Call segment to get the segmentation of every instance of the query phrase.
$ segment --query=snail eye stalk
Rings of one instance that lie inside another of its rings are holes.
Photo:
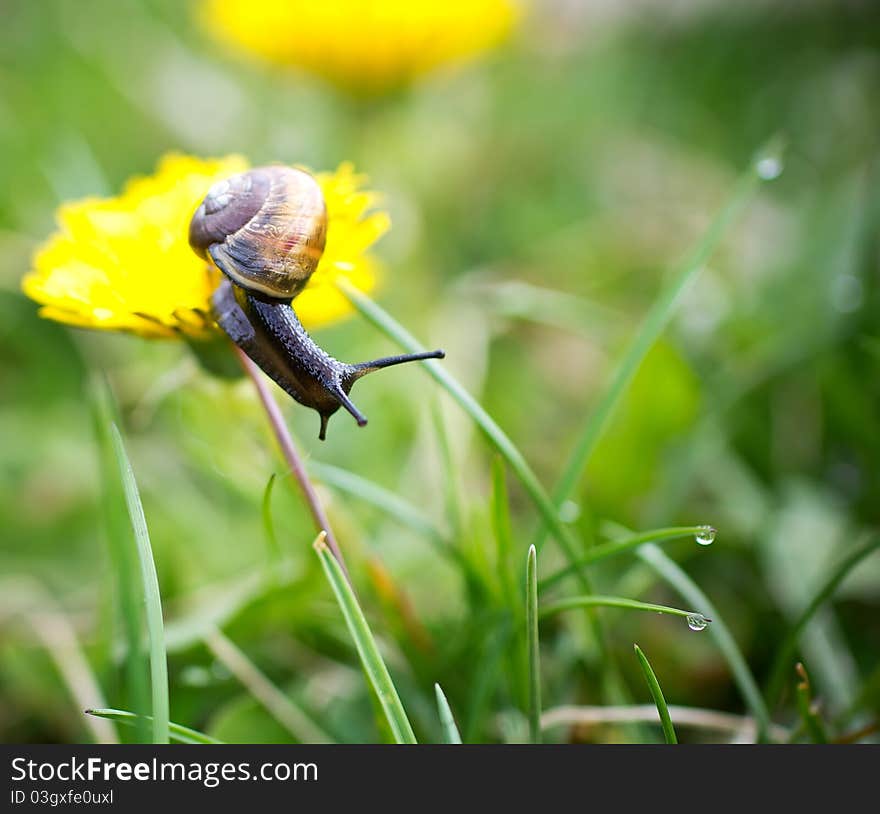
[[[445,352],[442,350],[435,350],[409,354],[405,354],[380,358],[372,361],[355,364],[349,367],[356,372],[354,379],[355,380],[368,373],[381,369],[397,365],[414,361],[419,361],[431,359],[441,359],[445,358]]]
[[[321,417],[320,438],[325,439],[328,420],[342,406],[363,427],[368,421],[348,396],[356,380],[376,370],[412,361],[445,358],[441,350],[386,357],[353,365],[339,362],[316,345],[299,321],[291,305],[292,299],[304,288],[323,254],[327,227],[326,208],[319,185],[308,173],[288,167],[271,166],[254,169],[216,184],[197,209],[190,224],[190,245],[196,253],[219,269],[225,278],[212,297],[213,316],[220,327],[259,367],[296,401],[317,411]]]

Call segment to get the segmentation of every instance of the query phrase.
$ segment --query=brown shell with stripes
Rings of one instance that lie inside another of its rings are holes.
[[[327,226],[326,208],[321,190],[313,176],[300,169],[273,165],[253,169],[216,183],[199,206],[190,222],[189,243],[199,256],[211,261],[234,282],[255,295],[280,300],[290,300],[303,289],[317,266],[325,246]]]

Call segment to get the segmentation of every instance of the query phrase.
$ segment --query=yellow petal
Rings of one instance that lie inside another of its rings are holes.
[[[407,0],[267,0],[202,0],[198,17],[219,40],[255,57],[277,64],[302,68],[357,93],[380,93],[408,83],[441,65],[460,63],[498,44],[507,36],[519,16],[519,5],[511,0],[446,0],[432,3]]]
[[[105,199],[87,198],[62,205],[57,212],[58,230],[35,252],[32,269],[21,282],[25,294],[42,305],[40,315],[66,324],[97,329],[126,331],[150,338],[169,338],[184,334],[192,338],[208,337],[217,330],[209,316],[211,295],[221,275],[193,253],[188,244],[188,227],[192,214],[214,181],[247,169],[247,162],[239,155],[213,160],[171,153],[161,159],[154,174],[131,179],[119,196]],[[363,290],[371,290],[376,280],[375,262],[366,254],[370,246],[390,227],[386,213],[370,211],[377,196],[360,188],[366,180],[355,173],[351,164],[342,164],[337,171],[316,176],[326,197],[328,216],[327,248],[310,283],[297,301],[296,311],[307,328],[340,318],[352,310],[346,300],[338,294],[333,282],[342,275]]]

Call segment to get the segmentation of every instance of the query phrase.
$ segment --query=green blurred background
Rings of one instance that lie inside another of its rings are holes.
[[[273,490],[274,523],[287,559],[283,586],[263,580],[269,556],[259,509],[267,479],[283,469],[251,388],[207,376],[182,345],[70,330],[42,320],[17,288],[35,247],[53,230],[53,211],[63,199],[115,192],[169,149],[210,156],[241,152],[254,162],[284,161],[326,170],[351,159],[383,195],[394,226],[377,248],[387,272],[378,300],[427,344],[446,348],[446,364],[511,436],[549,489],[559,475],[581,426],[670,268],[702,235],[760,144],[780,132],[788,142],[782,177],[763,188],[695,282],[616,413],[566,514],[585,544],[604,537],[610,522],[636,529],[709,522],[719,528],[716,544],[704,549],[686,540],[666,546],[721,610],[760,684],[791,621],[834,562],[880,521],[880,165],[880,15],[872,2],[540,2],[512,41],[472,66],[436,74],[395,97],[365,103],[301,73],[268,68],[226,52],[195,25],[192,5],[171,0],[5,2],[0,19],[0,741],[82,741],[92,736],[45,643],[64,653],[65,631],[76,631],[109,706],[126,707],[116,586],[104,532],[97,448],[87,392],[90,371],[105,371],[117,398],[151,533],[168,625],[172,719],[236,742],[292,739],[201,641],[214,623],[335,739],[365,743],[382,737],[354,651],[313,552],[311,521],[288,479]],[[364,604],[421,739],[439,740],[431,683],[440,681],[469,740],[499,741],[523,736],[522,694],[504,666],[519,645],[511,609],[498,604],[488,505],[493,454],[466,418],[418,368],[368,378],[357,394],[370,428],[337,416],[323,445],[313,414],[284,401],[289,424],[310,462],[330,464],[376,482],[424,510],[443,528],[457,529],[445,486],[450,477],[435,414],[446,428],[461,531],[452,535],[470,571],[391,517],[325,484],[321,487]],[[874,556],[849,576],[834,603],[809,626],[800,650],[826,715],[840,731],[876,720],[880,705],[880,558]],[[602,617],[633,701],[650,702],[631,649],[636,640],[650,657],[669,702],[743,713],[743,702],[712,640],[668,618],[608,611]],[[544,706],[602,703],[603,665],[575,614],[544,629]],[[356,317],[315,334],[329,353],[353,361],[394,352],[393,345],[362,320]],[[631,558],[596,572],[600,591],[676,604],[676,598]],[[517,580],[537,517],[510,478]],[[603,728],[552,731],[557,739],[630,740],[652,734]],[[551,544],[538,561],[542,575],[563,562]],[[795,722],[791,694],[773,713],[782,725]]]

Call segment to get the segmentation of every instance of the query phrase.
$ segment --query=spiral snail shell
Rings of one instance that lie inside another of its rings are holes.
[[[317,267],[325,246],[327,223],[326,209],[321,189],[313,177],[302,170],[279,166],[271,166],[252,170],[219,182],[212,187],[192,218],[189,237],[190,246],[203,257],[210,258],[221,271],[241,287],[280,299],[291,299],[299,293]]]
[[[212,298],[213,315],[221,329],[268,375],[296,401],[317,411],[321,420],[319,439],[325,439],[328,419],[342,406],[363,426],[367,421],[348,397],[354,382],[371,371],[410,361],[445,356],[442,351],[394,356],[352,365],[340,362],[318,347],[302,327],[290,303],[302,291],[321,258],[326,240],[327,213],[320,187],[312,176],[299,169],[274,165],[254,169],[215,183],[194,213],[189,227],[189,243],[198,256],[213,263],[225,276]]]

